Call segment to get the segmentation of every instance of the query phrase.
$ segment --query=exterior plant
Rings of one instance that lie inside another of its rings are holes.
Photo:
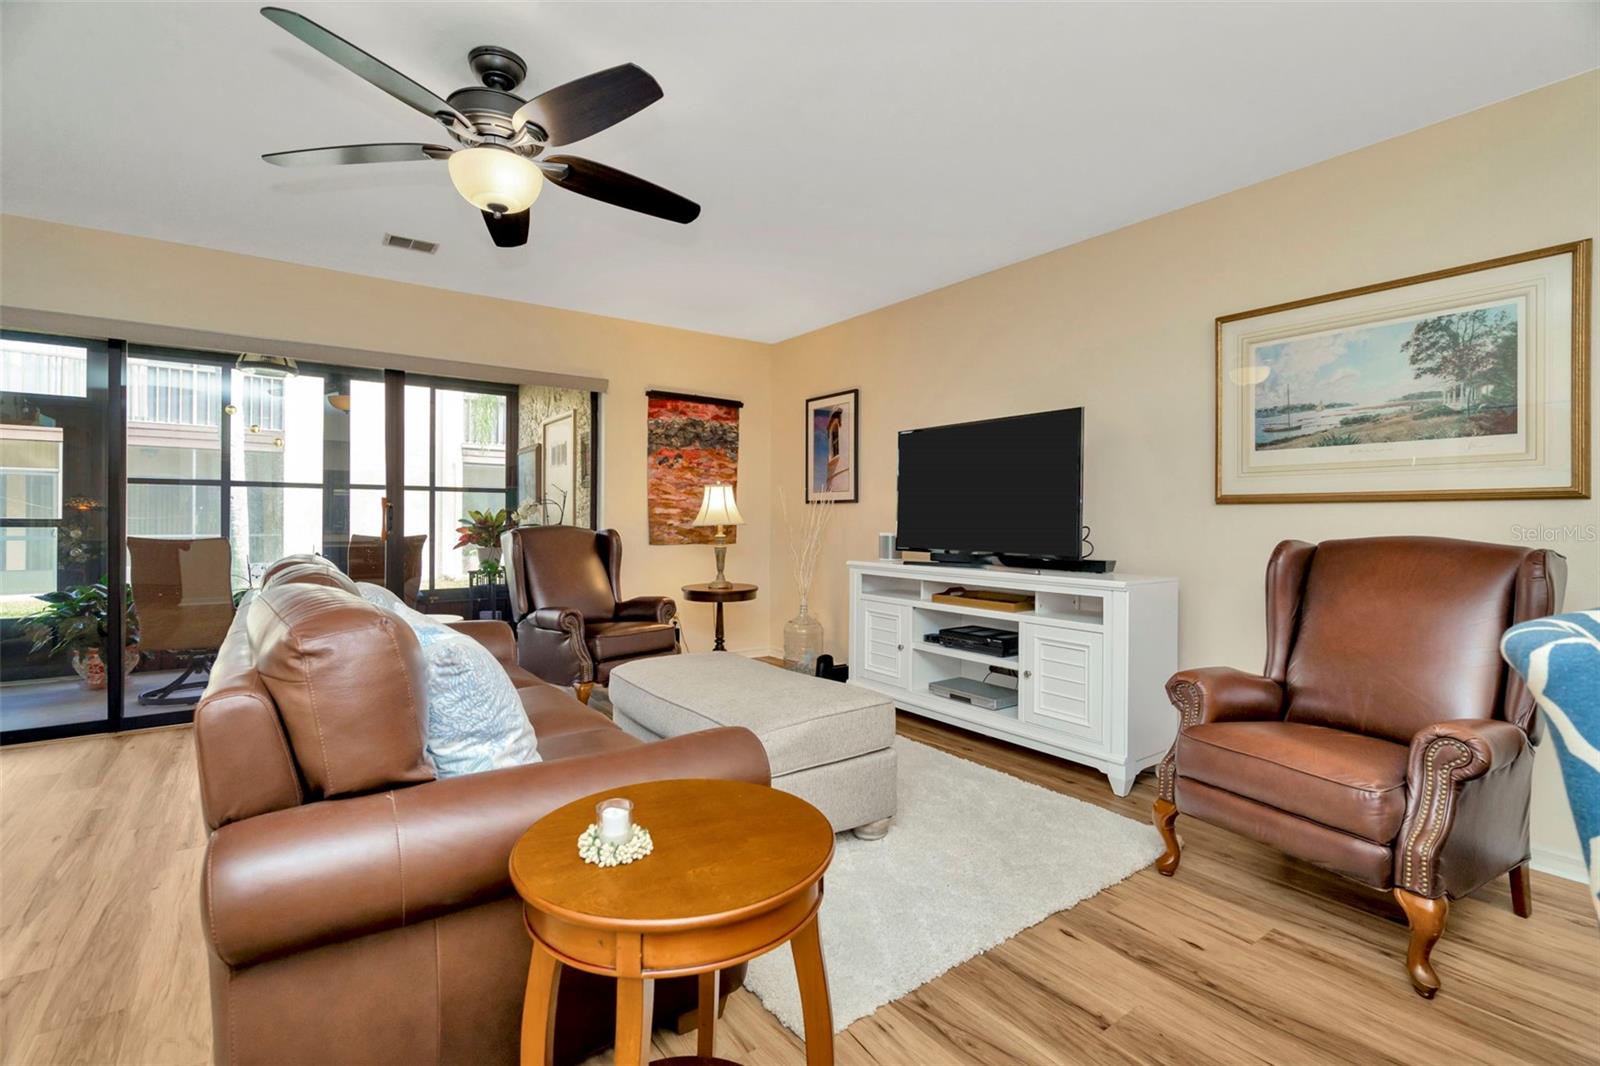
[[[472,545],[478,549],[479,564],[478,572],[493,578],[500,573],[500,546],[502,534],[516,527],[516,520],[507,509],[502,508],[494,512],[469,510],[457,530],[461,537],[455,546],[458,550]]]
[[[32,651],[54,655],[66,652],[82,655],[98,651],[105,646],[110,630],[108,585],[101,583],[73,586],[38,596],[46,607],[25,621],[24,633],[32,642]],[[125,590],[127,609],[126,644],[132,646],[138,643],[139,625],[130,587]]]
[[[470,546],[499,549],[501,535],[513,528],[515,523],[508,511],[503,508],[493,512],[469,510],[457,530],[460,538],[455,546],[458,549]]]

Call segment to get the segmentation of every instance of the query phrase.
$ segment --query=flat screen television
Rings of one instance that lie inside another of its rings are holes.
[[[1083,408],[1068,409],[905,431],[898,434],[897,549],[932,552],[936,561],[969,562],[992,556],[1024,566],[1076,561],[1082,556],[1082,498]]]

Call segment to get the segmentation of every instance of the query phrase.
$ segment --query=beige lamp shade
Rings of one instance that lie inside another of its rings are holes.
[[[735,500],[733,486],[729,484],[720,483],[705,486],[701,507],[691,525],[698,526],[726,526],[743,524],[744,520],[739,511]]]

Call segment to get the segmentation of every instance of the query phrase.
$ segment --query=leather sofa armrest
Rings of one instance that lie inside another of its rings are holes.
[[[1477,883],[1448,885],[1440,876],[1440,858],[1446,851],[1470,853],[1468,862],[1452,864],[1469,871],[1492,861],[1491,853],[1509,848],[1522,854],[1501,855],[1502,862],[1489,873],[1498,873],[1526,858],[1527,814],[1533,745],[1527,732],[1521,726],[1502,720],[1449,720],[1428,725],[1412,736],[1408,765],[1408,805],[1396,852],[1395,882],[1398,887],[1429,898],[1472,891]],[[1479,828],[1485,839],[1473,841],[1473,825],[1457,826],[1458,816],[1470,806],[1478,812],[1522,810],[1520,842],[1508,826]],[[1465,790],[1489,791],[1469,805],[1462,802]],[[1464,848],[1454,846],[1453,834],[1466,834]]]
[[[769,763],[759,739],[744,728],[721,728],[605,753],[439,780],[410,788],[310,804],[226,825],[211,835],[203,878],[202,903],[212,949],[222,962],[237,967],[418,922],[512,894],[508,863],[514,842],[536,819],[577,798],[643,781],[706,777],[769,784]]]
[[[652,621],[660,623],[670,623],[676,615],[676,601],[670,597],[652,596],[644,596],[630,599],[618,603],[615,615],[617,621]]]
[[[507,623],[496,620],[466,620],[461,622],[447,623],[448,627],[472,638],[489,650],[501,664],[513,667],[517,665],[517,652],[515,634]]]
[[[1282,717],[1284,694],[1281,685],[1269,678],[1226,667],[1182,669],[1170,678],[1165,688],[1169,699],[1180,714],[1180,729],[1205,722],[1252,720],[1274,720]]]
[[[1226,667],[1184,669],[1172,675],[1166,686],[1167,695],[1180,717],[1178,731],[1203,722],[1250,720],[1274,720],[1282,717],[1284,694],[1281,684],[1269,678]],[[1158,799],[1171,805],[1175,798],[1176,768],[1176,741],[1157,768]]]

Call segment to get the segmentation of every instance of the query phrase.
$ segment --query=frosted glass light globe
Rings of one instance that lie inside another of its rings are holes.
[[[543,174],[534,162],[505,148],[482,146],[459,150],[450,155],[448,162],[450,176],[458,192],[477,209],[495,214],[516,214],[528,209],[538,197],[544,182]]]

